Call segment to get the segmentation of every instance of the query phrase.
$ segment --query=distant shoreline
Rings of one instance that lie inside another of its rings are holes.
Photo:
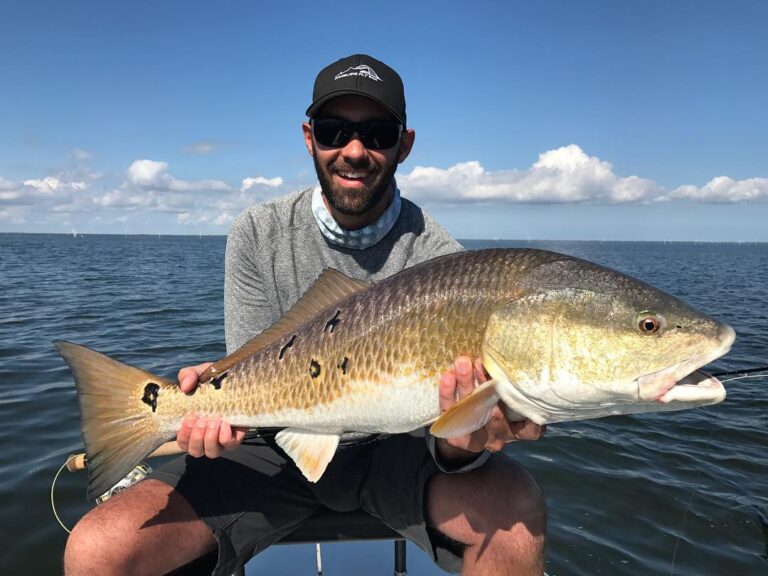
[[[768,241],[742,240],[641,240],[592,239],[586,240],[534,238],[528,239],[510,239],[458,238],[457,240],[463,245],[467,242],[481,242],[485,244],[533,244],[563,242],[572,243],[629,243],[658,244],[699,244],[704,245],[723,244],[746,245],[766,245]],[[77,233],[76,238],[91,237],[116,237],[147,238],[151,237],[168,238],[226,238],[226,234],[164,234],[142,233],[138,234],[122,233]],[[0,232],[0,236],[52,236],[73,237],[73,233],[59,232]]]

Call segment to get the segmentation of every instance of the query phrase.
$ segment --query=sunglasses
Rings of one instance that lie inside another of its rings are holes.
[[[315,139],[322,146],[334,148],[346,146],[355,134],[366,149],[373,150],[389,149],[396,145],[402,132],[402,125],[398,122],[374,119],[362,122],[353,122],[338,118],[329,117],[313,119],[311,123]]]

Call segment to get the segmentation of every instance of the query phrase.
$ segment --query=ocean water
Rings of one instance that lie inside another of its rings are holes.
[[[70,373],[50,344],[57,339],[77,341],[152,371],[174,377],[177,368],[223,355],[223,237],[88,236],[0,234],[0,438],[0,530],[6,541],[0,552],[0,574],[59,574],[66,535],[52,515],[49,495],[54,475],[70,453],[80,451],[79,416]],[[728,400],[717,406],[678,413],[620,417],[551,426],[545,438],[537,442],[509,445],[508,452],[535,475],[546,495],[549,511],[547,571],[550,575],[768,575],[768,378],[754,378],[727,382]],[[768,363],[768,244],[737,244],[465,241],[467,248],[495,246],[535,246],[569,253],[616,268],[651,282],[733,326],[738,336],[732,352],[713,367],[724,370]],[[392,574],[391,542],[324,544],[325,575]],[[249,563],[248,574],[314,574],[314,547],[309,545],[275,546]],[[85,473],[62,473],[56,487],[56,508],[70,527],[92,505],[85,501]],[[420,552],[409,546],[409,573],[422,575],[441,574]]]

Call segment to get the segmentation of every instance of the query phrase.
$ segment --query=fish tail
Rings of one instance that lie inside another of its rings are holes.
[[[165,441],[176,436],[163,431],[161,419],[157,414],[157,399],[162,390],[177,386],[170,381],[117,361],[84,346],[58,340],[53,345],[69,366],[75,379],[81,413],[81,429],[85,445],[88,476],[87,498],[93,500],[110,489],[128,474],[137,464]]]

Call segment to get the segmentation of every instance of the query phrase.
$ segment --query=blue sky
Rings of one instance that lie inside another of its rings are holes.
[[[768,46],[764,39],[768,4],[762,1],[526,2],[298,2],[272,3],[238,0],[223,2],[39,2],[7,0],[0,5],[0,231],[225,234],[232,218],[249,204],[314,184],[314,171],[299,132],[317,71],[328,63],[354,52],[367,52],[392,65],[405,80],[410,125],[418,132],[414,152],[397,174],[404,195],[420,203],[458,238],[618,239],[768,241]]]

